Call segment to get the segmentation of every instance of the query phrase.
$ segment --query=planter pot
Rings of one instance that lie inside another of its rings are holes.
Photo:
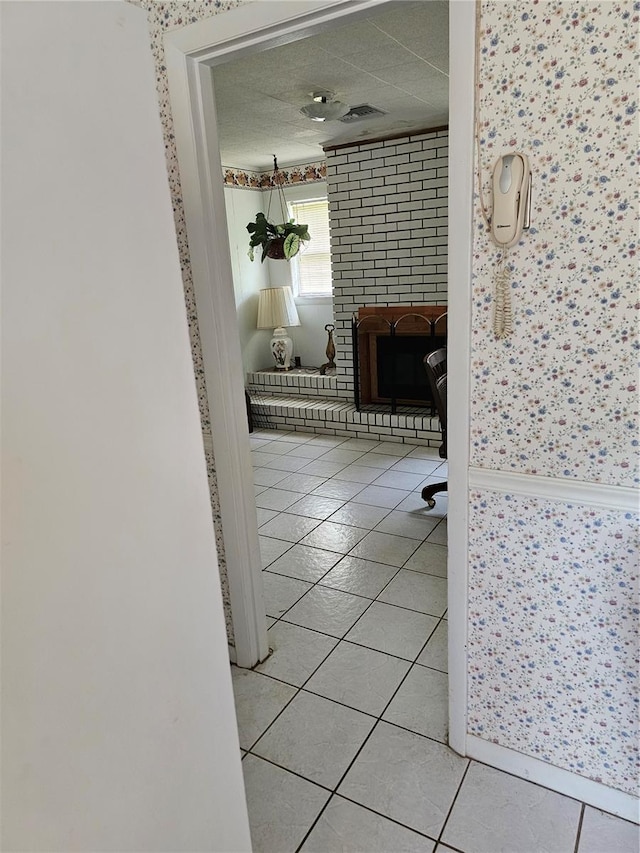
[[[273,241],[270,244],[266,254],[268,258],[275,259],[285,259],[284,244],[284,237],[273,239]]]

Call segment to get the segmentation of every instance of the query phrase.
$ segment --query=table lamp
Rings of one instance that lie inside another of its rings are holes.
[[[274,329],[270,344],[275,363],[276,369],[283,370],[289,370],[291,366],[293,343],[285,327],[292,326],[299,326],[300,322],[294,300],[293,294],[290,286],[282,286],[282,287],[270,288],[260,290],[259,297],[257,325],[257,329]]]

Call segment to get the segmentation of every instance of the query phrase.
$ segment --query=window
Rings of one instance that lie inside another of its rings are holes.
[[[327,198],[321,199],[309,199],[297,202],[290,202],[291,213],[297,223],[307,224],[311,239],[305,243],[295,259],[296,263],[293,269],[297,297],[331,297],[332,291],[328,204]]]

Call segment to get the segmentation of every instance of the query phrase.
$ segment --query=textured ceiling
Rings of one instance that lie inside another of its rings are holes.
[[[404,0],[381,12],[308,38],[217,66],[213,70],[222,164],[227,167],[266,170],[272,168],[272,155],[277,154],[279,165],[286,166],[323,159],[322,145],[340,143],[446,124],[448,120],[448,3],[441,0],[422,0],[408,3]],[[299,108],[311,100],[310,93],[323,89],[333,90],[339,100],[351,106],[367,103],[385,111],[388,115],[358,121],[349,126],[339,121],[314,122],[300,115]]]

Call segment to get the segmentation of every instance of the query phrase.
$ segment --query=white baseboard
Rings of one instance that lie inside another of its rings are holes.
[[[640,823],[640,801],[631,795],[578,775],[573,772],[554,766],[542,761],[472,735],[467,735],[466,744],[466,756],[477,760],[486,764],[583,802],[596,808],[636,823]]]
[[[232,664],[236,664],[237,662],[237,657],[236,650],[234,646],[228,645],[229,659]]]

